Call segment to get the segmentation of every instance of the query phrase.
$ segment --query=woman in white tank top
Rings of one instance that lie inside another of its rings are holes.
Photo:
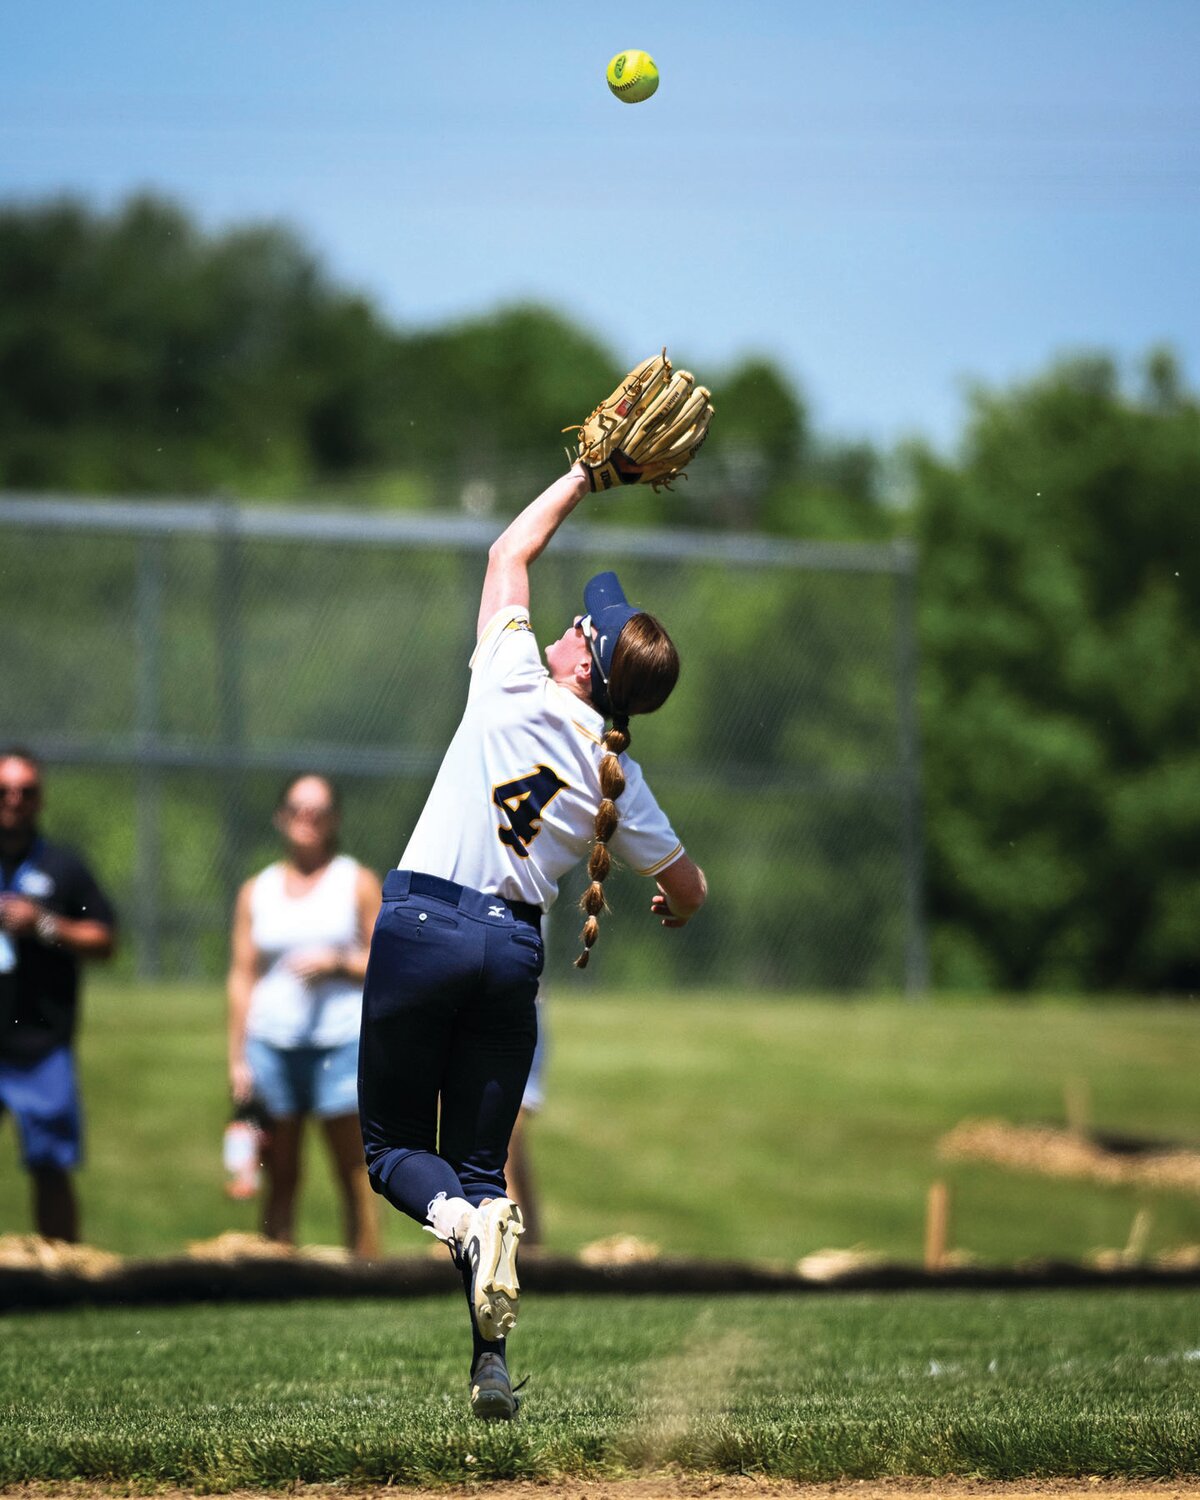
[[[293,1242],[303,1123],[310,1114],[320,1119],[342,1200],[347,1247],[366,1257],[378,1252],[378,1231],[373,1195],[366,1176],[357,1110],[357,1058],[363,982],[371,933],[382,895],[376,875],[337,850],[340,808],[336,788],[323,776],[302,774],[284,786],[274,821],[284,841],[285,856],[245,883],[236,903],[228,984],[230,1085],[235,1105],[255,1099],[271,1119],[263,1156],[267,1176],[262,1226],[267,1237],[287,1243]]]

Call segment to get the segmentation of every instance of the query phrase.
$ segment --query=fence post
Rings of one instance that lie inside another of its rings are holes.
[[[905,942],[905,988],[909,999],[921,999],[928,992],[929,978],[924,912],[924,865],[919,727],[917,710],[916,569],[915,555],[909,552],[905,565],[894,572],[897,706],[899,727],[906,929]]]
[[[238,510],[234,502],[222,501],[218,508],[214,602],[214,636],[216,645],[217,753],[222,770],[221,835],[217,874],[226,913],[231,913],[243,872],[241,854],[244,831],[244,743],[242,619],[242,546],[238,525]]]
[[[160,761],[162,658],[161,660],[164,544],[160,536],[143,534],[137,540],[134,610],[136,647],[135,684],[135,733],[136,755],[134,829],[135,857],[134,887],[136,895],[133,923],[136,974],[141,979],[162,977],[162,903],[161,814],[162,769]]]

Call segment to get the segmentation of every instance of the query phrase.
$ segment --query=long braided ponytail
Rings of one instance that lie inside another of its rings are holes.
[[[587,866],[590,883],[580,900],[580,908],[587,916],[580,936],[584,947],[574,963],[578,969],[587,968],[591,949],[599,935],[599,914],[608,909],[602,885],[611,870],[612,857],[607,845],[619,822],[616,800],[625,790],[625,777],[618,757],[629,748],[628,715],[614,714],[614,726],[604,734],[602,742],[604,749],[599,768],[601,799],[595,815],[594,839]]]
[[[608,682],[604,683],[599,706],[611,717],[612,727],[603,735],[599,777],[601,798],[595,815],[594,836],[587,868],[590,882],[578,904],[586,916],[581,934],[582,950],[575,961],[576,968],[587,968],[591,949],[599,936],[599,915],[608,909],[602,885],[611,870],[612,858],[608,844],[619,823],[617,801],[626,788],[625,776],[619,758],[630,747],[629,720],[631,714],[653,712],[665,702],[678,678],[680,665],[677,650],[661,624],[647,612],[637,612],[623,625],[613,651]]]

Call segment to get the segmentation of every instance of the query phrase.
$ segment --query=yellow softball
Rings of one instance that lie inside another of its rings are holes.
[[[607,68],[607,81],[610,89],[616,97],[627,103],[641,102],[651,97],[659,86],[659,73],[653,58],[644,50],[630,49],[614,55]]]

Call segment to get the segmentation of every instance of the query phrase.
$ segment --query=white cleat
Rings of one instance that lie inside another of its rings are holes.
[[[511,1200],[501,1197],[475,1209],[461,1253],[471,1271],[471,1299],[480,1335],[490,1343],[505,1338],[516,1323],[520,1291],[517,1269],[518,1238],[525,1231],[521,1211]]]

